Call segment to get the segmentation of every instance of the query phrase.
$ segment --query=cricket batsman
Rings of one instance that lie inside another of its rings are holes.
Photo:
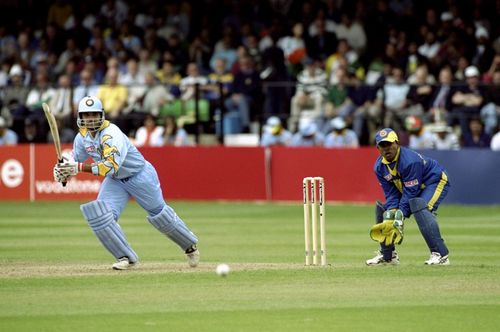
[[[441,236],[435,213],[439,205],[447,194],[450,184],[445,170],[434,160],[426,157],[410,149],[400,146],[397,134],[390,128],[384,128],[377,133],[375,139],[380,156],[375,162],[374,170],[386,198],[386,203],[376,202],[376,224],[371,228],[370,235],[372,239],[379,242],[381,248],[375,257],[366,261],[366,265],[374,265],[399,264],[399,258],[395,250],[395,244],[401,244],[403,237],[404,220],[413,214],[419,229],[430,251],[430,258],[424,262],[428,265],[449,265],[449,252]]]
[[[84,217],[101,243],[118,261],[111,266],[116,270],[124,270],[129,269],[137,265],[139,258],[128,242],[123,231],[117,222],[130,197],[134,198],[141,207],[147,211],[148,215],[147,219],[155,228],[174,242],[185,252],[190,267],[196,267],[199,262],[199,252],[197,248],[198,239],[188,228],[172,208],[165,203],[156,170],[131,143],[125,134],[115,125],[106,120],[102,102],[96,97],[86,96],[79,102],[77,124],[79,128],[79,133],[74,140],[72,156],[63,162],[55,165],[53,170],[55,181],[64,182],[81,172],[91,173],[95,175],[104,177],[97,199],[91,202],[81,205],[80,209]],[[93,159],[93,163],[84,163],[89,157]]]

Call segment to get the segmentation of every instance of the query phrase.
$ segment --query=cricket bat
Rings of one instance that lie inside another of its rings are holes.
[[[54,116],[51,112],[49,107],[47,103],[43,103],[42,105],[45,116],[48,122],[55,147],[58,162],[63,163],[64,161],[62,157],[60,138],[59,134],[56,120]],[[62,186],[66,186],[66,182],[62,182]]]

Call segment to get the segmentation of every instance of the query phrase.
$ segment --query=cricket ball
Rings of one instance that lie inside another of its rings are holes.
[[[225,277],[229,274],[230,270],[230,267],[226,264],[218,264],[216,268],[216,274],[220,276]]]

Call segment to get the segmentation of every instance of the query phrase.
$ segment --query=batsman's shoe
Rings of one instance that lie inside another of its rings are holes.
[[[398,252],[393,251],[392,254],[392,258],[389,260],[384,260],[382,253],[380,251],[376,251],[376,256],[366,261],[366,265],[370,266],[387,265],[398,265],[399,263],[399,257],[397,253]]]
[[[192,246],[186,250],[186,256],[190,267],[197,267],[199,263],[200,257],[200,253],[196,246],[197,245],[194,245]]]
[[[432,252],[429,259],[425,261],[425,264],[428,265],[450,265],[450,262],[448,256],[449,255],[443,256],[436,252]]]
[[[113,264],[112,267],[115,270],[125,270],[130,269],[138,265],[138,263],[131,263],[127,257],[122,257],[124,258],[120,258],[119,261]]]

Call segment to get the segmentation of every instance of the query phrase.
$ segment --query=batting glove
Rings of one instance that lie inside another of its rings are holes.
[[[83,170],[83,164],[78,162],[70,161],[69,162],[59,163],[57,163],[54,167],[53,172],[55,181],[60,182],[67,182],[67,180],[76,175]]]

